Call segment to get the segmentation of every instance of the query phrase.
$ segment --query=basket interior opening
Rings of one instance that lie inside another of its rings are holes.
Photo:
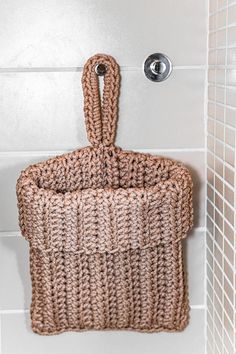
[[[115,189],[120,188],[142,188],[154,186],[162,181],[166,181],[174,176],[179,171],[179,166],[176,162],[166,158],[156,157],[138,153],[123,153],[104,157],[103,159],[100,155],[86,154],[79,156],[72,153],[59,158],[52,159],[42,164],[40,170],[37,174],[35,181],[39,188],[49,189],[59,193],[64,193],[91,188],[95,189],[106,188],[111,188]]]

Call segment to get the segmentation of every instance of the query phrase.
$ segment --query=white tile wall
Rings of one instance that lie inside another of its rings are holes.
[[[206,56],[206,17],[207,11],[205,1],[184,0],[180,2],[169,0],[163,2],[150,0],[143,1],[73,0],[50,1],[22,0],[5,0],[0,3],[0,120],[1,126],[0,154],[0,314],[2,339],[1,354],[58,354],[67,352],[89,354],[154,354],[158,352],[165,354],[204,354],[204,222],[205,218],[204,195],[204,88]],[[122,82],[120,102],[120,114],[116,144],[125,148],[160,154],[183,161],[190,168],[194,182],[195,227],[185,242],[185,255],[188,274],[191,309],[190,325],[184,332],[177,334],[154,334],[150,335],[125,332],[71,333],[50,337],[42,337],[31,333],[28,312],[31,292],[28,257],[28,244],[19,234],[16,203],[15,186],[20,170],[29,164],[45,159],[54,154],[87,145],[83,116],[83,100],[80,80],[82,67],[86,59],[97,52],[105,52],[115,56],[121,66]],[[174,70],[169,79],[161,84],[153,83],[147,80],[142,73],[142,65],[147,55],[158,51],[166,53],[173,60]],[[233,124],[232,114],[228,111],[228,120]],[[232,51],[231,62],[235,55]]]
[[[158,50],[169,54],[175,65],[200,65],[205,64],[205,57],[206,43],[205,36],[206,32],[205,20],[206,12],[204,0],[199,0],[197,7],[194,0],[182,0],[181,2],[166,0],[164,4],[158,1],[148,0],[144,1],[126,0],[113,1],[105,0],[98,1],[94,0],[79,1],[75,0],[46,1],[28,0],[8,0],[0,2],[0,21],[2,30],[0,34],[0,45],[1,51],[0,66],[5,67],[75,67],[82,66],[86,58],[97,52],[108,52],[117,58],[122,66],[140,66],[147,55]]]
[[[1,310],[8,310],[29,309],[31,293],[30,275],[29,268],[29,264],[28,243],[21,237],[10,237],[8,233],[8,236],[4,237],[0,237],[0,269],[1,289],[0,296]]]
[[[221,16],[224,11],[224,21],[212,24],[209,31],[216,36],[221,35],[223,25],[225,35],[221,42],[217,43],[210,49],[209,58],[209,66],[212,73],[208,81],[211,93],[208,97],[209,102],[208,117],[208,133],[207,137],[208,155],[207,168],[208,172],[207,189],[207,314],[207,354],[223,353],[236,354],[236,292],[235,288],[236,284],[235,269],[236,263],[235,222],[236,213],[235,209],[236,203],[235,189],[236,185],[235,157],[236,145],[236,118],[235,63],[236,43],[235,39],[236,31],[236,14],[235,9],[236,1],[210,1],[210,23],[213,23],[212,18]],[[219,50],[222,52],[218,61]],[[216,52],[215,56],[210,54]]]
[[[60,150],[80,147],[88,144],[86,137],[83,116],[83,99],[81,85],[81,73],[75,72],[58,73],[46,72],[28,73],[0,73],[0,115],[2,120],[1,129],[3,136],[0,142],[0,150]],[[163,149],[178,148],[204,148],[204,140],[203,129],[204,123],[203,103],[204,99],[204,71],[200,69],[196,70],[175,70],[170,78],[161,84],[155,84],[146,79],[141,70],[129,71],[123,69],[122,74],[122,84],[120,100],[120,116],[117,135],[117,144],[125,148],[149,148],[154,149],[159,148]]]
[[[136,354],[171,353],[180,354],[186,353],[197,354],[204,353],[204,343],[202,339],[204,330],[204,321],[203,310],[192,310],[191,315],[191,321],[189,327],[182,333],[165,333],[149,334],[120,331],[97,332],[67,333],[55,336],[42,337],[31,332],[28,314],[11,314],[2,316],[2,345],[3,353],[32,354],[63,354],[67,352],[79,354],[92,354],[96,353],[111,354]],[[14,340],[12,335],[14,332]]]

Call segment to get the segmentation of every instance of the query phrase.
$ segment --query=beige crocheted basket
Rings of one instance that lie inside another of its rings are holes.
[[[32,283],[32,293],[31,316],[33,331],[40,334],[56,334],[65,331],[75,331],[93,329],[126,329],[151,332],[181,330],[188,324],[189,304],[183,265],[182,242],[192,225],[192,182],[188,170],[181,164],[172,160],[140,153],[124,151],[114,145],[118,107],[119,84],[120,78],[118,65],[111,56],[99,54],[89,59],[84,68],[82,80],[84,95],[84,111],[88,138],[92,145],[88,147],[32,165],[22,172],[17,183],[17,190],[20,226],[23,235],[30,243],[30,264]],[[102,63],[106,66],[102,103],[99,94],[99,80],[95,70],[96,65]]]

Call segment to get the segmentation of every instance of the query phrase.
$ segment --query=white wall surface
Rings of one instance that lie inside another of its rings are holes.
[[[202,0],[129,1],[121,0],[59,0],[1,0],[0,5],[0,125],[1,132],[0,147],[0,276],[1,354],[58,354],[67,352],[74,354],[204,354],[204,233],[205,222],[204,153],[204,93],[206,54],[206,2]],[[83,113],[83,100],[80,80],[82,67],[86,59],[99,51],[113,55],[121,66],[122,79],[117,144],[122,147],[172,157],[185,162],[192,172],[194,185],[195,227],[186,241],[185,255],[188,272],[191,313],[190,325],[184,332],[176,334],[144,334],[128,332],[104,332],[66,333],[58,336],[42,337],[31,332],[29,321],[29,309],[31,293],[28,257],[28,244],[20,235],[17,218],[15,183],[20,171],[30,163],[46,159],[50,156],[88,144],[85,132]],[[171,58],[174,68],[172,75],[164,83],[153,83],[145,78],[142,71],[142,65],[147,56],[155,52],[163,52]]]

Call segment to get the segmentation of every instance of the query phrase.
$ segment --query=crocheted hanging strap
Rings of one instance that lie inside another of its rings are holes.
[[[119,67],[114,58],[108,55],[102,54],[97,54],[89,59],[86,63],[83,71],[82,82],[84,97],[84,111],[87,134],[90,143],[95,147],[100,145],[107,146],[113,145],[115,139],[117,118],[118,114],[118,103],[120,79]],[[96,72],[96,68],[99,64],[103,64],[103,69],[105,66],[104,85],[102,98],[100,97],[99,86],[99,78]]]

